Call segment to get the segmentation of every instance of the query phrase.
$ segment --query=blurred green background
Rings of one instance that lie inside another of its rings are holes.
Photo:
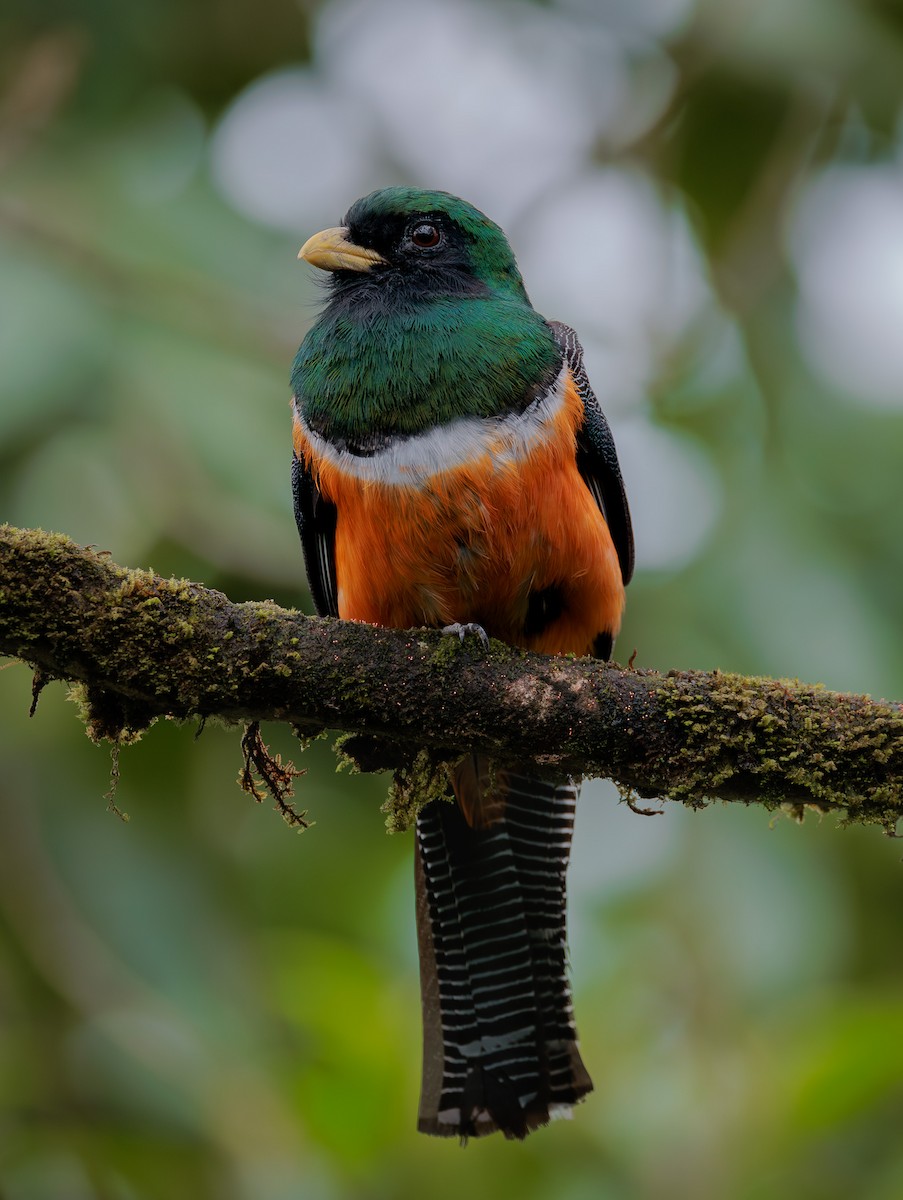
[[[188,576],[232,595],[309,607],[289,500],[288,364],[321,296],[296,247],[372,187],[406,181],[463,193],[506,227],[539,311],[574,324],[618,441],[636,520],[639,562],[618,654],[652,667],[712,667],[817,680],[836,688],[903,698],[903,13],[892,0],[562,0],[544,3],[385,0],[3,0],[0,32],[0,520],[63,531],[127,564]],[[2,1200],[554,1197],[558,1200],[899,1200],[903,1191],[903,868],[897,843],[809,817],[803,827],[737,806],[644,819],[627,812],[607,783],[585,786],[571,880],[571,951],[581,1038],[598,1090],[574,1117],[516,1146],[495,1139],[461,1148],[415,1135],[420,1042],[410,837],[385,837],[379,807],[386,781],[337,774],[326,743],[305,754],[298,798],[318,823],[301,837],[238,791],[239,731],[159,725],[123,755],[119,801],[129,825],[105,809],[110,756],[88,742],[61,685],[49,688],[29,723],[30,674],[14,663],[0,671],[0,1196]],[[270,746],[293,756],[290,736],[271,728]]]

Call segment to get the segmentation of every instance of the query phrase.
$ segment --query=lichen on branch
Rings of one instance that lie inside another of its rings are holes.
[[[549,657],[518,651],[494,641],[487,652],[476,638],[460,643],[432,630],[394,630],[301,615],[266,601],[234,605],[225,595],[194,583],[118,566],[106,555],[54,534],[2,526],[0,530],[0,653],[20,658],[39,671],[39,685],[54,677],[79,684],[85,720],[93,736],[119,743],[135,736],[160,716],[242,722],[289,721],[302,736],[327,728],[351,733],[342,749],[363,769],[399,769],[399,764],[449,761],[472,748],[499,763],[556,775],[605,776],[640,797],[663,796],[698,806],[712,799],[837,811],[849,821],[878,823],[891,832],[903,813],[903,707],[800,683],[720,673],[640,671],[587,659]]]

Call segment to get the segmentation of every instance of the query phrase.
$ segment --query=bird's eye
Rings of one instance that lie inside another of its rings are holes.
[[[440,230],[434,223],[424,222],[414,226],[410,233],[410,241],[419,248],[432,248],[438,245],[442,236]]]

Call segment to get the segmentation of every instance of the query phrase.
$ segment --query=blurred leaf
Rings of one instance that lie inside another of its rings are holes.
[[[696,204],[702,217],[703,236],[712,253],[717,256],[738,214],[747,202],[775,144],[787,115],[789,98],[785,90],[777,86],[765,87],[745,78],[714,71],[705,76],[696,87],[683,110],[677,134],[680,158],[675,180]]]

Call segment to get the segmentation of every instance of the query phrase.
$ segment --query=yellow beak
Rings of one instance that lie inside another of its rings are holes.
[[[324,230],[314,235],[304,244],[299,252],[298,257],[321,269],[330,271],[345,270],[364,272],[369,270],[375,264],[386,263],[385,259],[374,250],[357,245],[348,238],[348,230],[341,226]]]

